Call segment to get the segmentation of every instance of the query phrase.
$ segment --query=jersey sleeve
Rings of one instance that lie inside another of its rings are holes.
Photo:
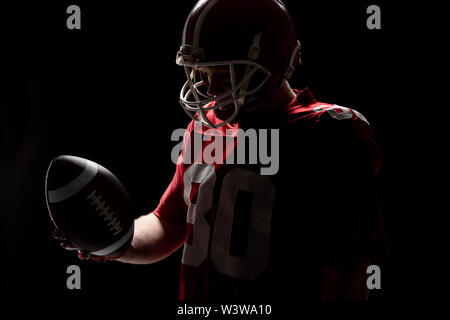
[[[182,176],[180,173],[179,167],[177,164],[177,168],[171,182],[163,194],[157,207],[153,212],[157,217],[169,223],[177,225],[186,225],[186,210],[183,199]]]
[[[172,180],[162,196],[158,206],[153,212],[157,217],[169,223],[177,225],[185,225],[186,221],[187,207],[184,201],[183,192],[184,192],[183,181],[183,167],[184,169],[183,154],[185,151],[187,140],[193,127],[193,122],[191,122],[186,130],[183,140],[183,146],[177,162],[176,169]]]
[[[382,212],[380,204],[378,174],[380,170],[382,161],[380,151],[376,141],[375,134],[368,122],[362,115],[350,109],[346,109],[352,115],[345,118],[334,117],[330,112],[324,112],[317,124],[315,138],[320,148],[317,152],[321,169],[318,178],[318,183],[326,187],[320,206],[321,215],[326,223],[324,239],[326,239],[324,248],[326,264],[337,265],[356,263],[359,259],[374,258],[388,255],[389,251]]]

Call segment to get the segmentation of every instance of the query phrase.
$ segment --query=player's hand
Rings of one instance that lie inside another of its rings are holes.
[[[61,234],[58,229],[55,229],[52,234],[53,238],[59,241],[60,241],[60,246],[66,250],[72,251],[76,250],[78,255],[79,260],[90,260],[98,262],[104,262],[114,260],[120,257],[104,257],[95,255],[88,252],[77,249],[70,241],[64,238]]]
[[[58,229],[55,229],[52,234],[53,238],[59,241],[60,241],[60,246],[66,250],[77,250],[77,248],[68,240],[64,238],[61,234]]]

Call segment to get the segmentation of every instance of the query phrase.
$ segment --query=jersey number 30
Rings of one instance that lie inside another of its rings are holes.
[[[269,177],[257,174],[256,172],[245,170],[241,168],[236,168],[224,175],[217,207],[211,243],[210,258],[217,270],[221,273],[238,279],[254,279],[266,269],[268,260],[271,225],[272,207],[275,195],[275,189]],[[214,166],[195,163],[186,170],[183,176],[184,190],[184,201],[188,207],[187,222],[194,225],[191,244],[185,243],[182,260],[183,265],[198,266],[207,258],[210,233],[210,226],[204,216],[212,209],[213,201],[213,190],[216,180]],[[244,256],[238,256],[230,253],[230,248],[235,216],[235,204],[238,199],[239,192],[244,192],[251,195],[250,215],[249,215],[247,239],[241,245],[247,245]],[[193,203],[190,199],[191,192],[193,184],[198,185],[197,201]]]

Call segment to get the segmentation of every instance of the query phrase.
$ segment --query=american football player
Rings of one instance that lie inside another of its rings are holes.
[[[285,5],[279,0],[201,0],[194,6],[185,23],[181,46],[176,56],[176,63],[184,69],[187,79],[180,92],[179,103],[192,120],[186,130],[182,149],[173,178],[154,211],[135,220],[134,238],[128,251],[116,260],[127,263],[140,264],[155,263],[183,247],[180,281],[179,298],[216,301],[235,299],[266,301],[285,296],[310,299],[367,299],[366,270],[371,258],[386,254],[386,239],[378,201],[377,178],[381,163],[380,154],[371,125],[362,114],[352,108],[316,101],[310,89],[292,89],[288,81],[301,62],[300,47],[292,20]],[[262,162],[240,163],[224,161],[234,152],[224,152],[223,161],[210,163],[198,158],[195,152],[202,152],[217,139],[229,136],[233,149],[236,145],[236,131],[251,129],[279,130],[279,170],[273,175],[261,175]],[[200,136],[201,146],[192,152],[190,143]],[[195,160],[186,162],[186,153]]]

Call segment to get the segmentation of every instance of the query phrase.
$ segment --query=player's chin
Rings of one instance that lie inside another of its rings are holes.
[[[229,104],[224,106],[223,107],[214,109],[214,112],[217,118],[218,118],[221,120],[225,120],[229,118],[233,115],[234,111],[234,104],[232,103]]]

